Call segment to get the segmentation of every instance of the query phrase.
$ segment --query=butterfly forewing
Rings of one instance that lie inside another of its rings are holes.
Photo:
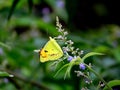
[[[41,52],[40,59],[41,62],[43,62],[51,60],[56,60],[63,56],[63,52],[61,48],[55,40],[50,37],[50,39],[44,47]],[[44,53],[44,55],[41,54]]]

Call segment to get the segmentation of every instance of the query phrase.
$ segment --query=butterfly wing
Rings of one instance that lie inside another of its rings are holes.
[[[61,48],[55,40],[50,37],[50,39],[44,47],[40,52],[40,60],[41,62],[45,62],[51,60],[56,60],[63,56],[63,52]]]

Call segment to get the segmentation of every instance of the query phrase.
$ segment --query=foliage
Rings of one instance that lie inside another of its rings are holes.
[[[69,16],[65,8],[64,3],[60,5],[57,1],[63,1],[61,0],[46,0],[43,2],[45,0],[29,0],[34,2],[28,4],[28,0],[17,0],[20,2],[17,2],[17,5],[12,6],[16,0],[0,0],[0,70],[1,74],[0,85],[0,90],[16,90],[20,89],[25,90],[49,90],[47,89],[56,90],[80,90],[88,88],[91,90],[96,90],[94,87],[103,88],[101,83],[101,80],[92,73],[88,73],[94,84],[95,85],[87,84],[83,81],[90,81],[86,75],[84,75],[84,78],[78,77],[80,75],[84,73],[78,71],[79,64],[74,66],[58,71],[64,64],[67,65],[63,67],[69,66],[70,64],[66,64],[70,61],[61,62],[57,64],[52,62],[42,63],[39,62],[39,55],[33,52],[34,49],[41,49],[47,41],[49,36],[55,37],[60,34],[56,29],[55,22],[55,16],[59,16],[61,21],[63,25],[67,22]],[[85,59],[84,63],[88,64],[91,63],[94,70],[102,77],[103,77],[106,82],[113,80],[120,80],[120,54],[119,56],[120,48],[120,27],[114,24],[115,25],[108,25],[95,29],[90,28],[86,31],[78,30],[72,27],[73,31],[69,28],[68,34],[69,32],[68,39],[74,41],[74,47],[78,47],[79,49],[84,51],[84,54],[80,55]],[[95,52],[104,53],[104,55],[84,58],[90,56],[83,56],[90,52]],[[45,3],[43,7],[37,8],[43,5],[38,3]],[[7,77],[12,74],[15,77]],[[29,7],[30,5],[30,13],[28,12]],[[63,46],[63,44],[61,41],[60,45]],[[56,74],[57,70],[58,72],[60,73]],[[45,9],[47,6],[48,10]],[[65,79],[63,78],[65,74]],[[71,66],[73,62],[71,62]],[[67,76],[71,76],[70,78]]]
[[[113,80],[109,82],[108,81],[108,85],[114,89],[120,89],[119,87],[120,85],[120,80]],[[105,86],[103,90],[108,90],[107,86],[106,88]]]

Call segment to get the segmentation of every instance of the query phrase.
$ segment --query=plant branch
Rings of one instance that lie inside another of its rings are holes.
[[[112,89],[101,76],[97,73],[89,66],[86,64],[85,64],[88,69],[92,72],[104,83],[109,89],[109,90],[113,90]]]
[[[32,80],[29,80],[24,77],[22,77],[14,72],[11,71],[6,69],[2,69],[0,68],[1,71],[5,71],[9,73],[10,74],[11,74],[15,77],[12,77],[20,80],[26,83],[28,83],[39,88],[43,90],[50,90],[48,88],[37,82]]]

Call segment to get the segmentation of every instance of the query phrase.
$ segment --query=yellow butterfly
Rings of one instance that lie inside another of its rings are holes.
[[[61,48],[57,42],[56,43],[56,39],[55,41],[51,36],[50,39],[43,48],[44,49],[41,49],[39,53],[40,55],[40,61],[43,62],[54,60],[56,60],[63,56],[63,52]]]

